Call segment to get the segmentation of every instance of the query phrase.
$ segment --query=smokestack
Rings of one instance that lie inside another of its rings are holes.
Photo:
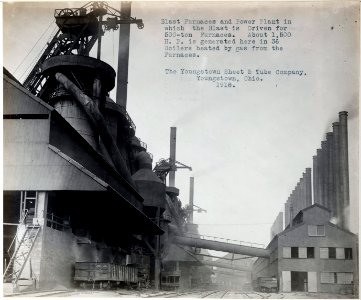
[[[189,207],[190,211],[189,218],[189,223],[192,224],[193,224],[193,207],[194,201],[193,203],[194,195],[194,177],[190,177],[190,186],[189,203]]]
[[[330,199],[329,190],[330,192],[329,183],[330,185],[329,178],[330,169],[329,162],[329,143],[327,140],[322,142],[323,150],[324,173],[323,175],[324,177],[323,182],[324,180],[324,188],[323,186],[324,192],[324,206],[328,208],[330,208]]]
[[[334,215],[339,219],[343,211],[343,207],[341,199],[341,189],[340,168],[340,132],[339,123],[337,122],[332,123],[333,129],[333,147],[334,175],[334,190],[336,206]]]
[[[305,208],[306,206],[306,196],[305,179],[305,174],[303,171],[302,177],[300,181],[301,197],[301,210]]]
[[[311,174],[311,168],[306,168],[305,177],[304,176],[305,188],[305,207],[308,207],[312,205],[312,191]]]
[[[319,178],[318,161],[318,157],[319,156],[315,155],[313,157],[313,203],[319,203],[319,192],[318,188],[319,184]]]
[[[329,131],[326,135],[326,140],[328,147],[328,156],[327,161],[328,159],[328,172],[327,176],[328,182],[328,198],[329,196],[328,202],[329,206],[328,207],[331,211],[332,212],[332,216],[334,216],[334,214],[336,206],[335,196],[334,185],[334,159],[333,161],[334,154],[333,137],[333,133]]]
[[[175,178],[176,164],[175,166],[176,160],[176,127],[171,127],[170,138],[170,162],[171,170],[169,173],[169,186],[171,187],[175,187]]]
[[[343,111],[339,113],[339,119],[340,149],[340,176],[341,182],[340,186],[341,190],[340,192],[341,196],[343,209],[340,213],[340,216],[342,216],[342,226],[345,227],[346,225],[346,221],[350,217],[344,215],[344,208],[348,207],[350,199],[349,198],[349,180],[348,157],[348,139],[347,116],[347,111]]]
[[[285,227],[287,227],[290,221],[289,208],[289,201],[290,197],[288,197],[288,199],[286,203],[285,204],[285,209],[284,207],[285,213]]]
[[[293,224],[292,225],[293,219],[293,207],[291,203],[290,208],[290,228],[291,228]]]
[[[322,182],[321,180],[322,176],[321,157],[321,149],[317,149],[317,153],[316,157],[317,163],[316,161],[317,167],[317,185],[315,191],[315,203],[321,204],[322,206]],[[317,194],[317,198],[316,196]]]
[[[119,39],[118,62],[117,84],[116,99],[116,103],[126,109],[127,103],[127,93],[128,75],[129,53],[130,28],[130,24],[120,24],[119,29]],[[121,2],[121,14],[123,18],[127,18],[131,16],[131,2]]]
[[[327,200],[327,154],[327,150],[326,141],[322,141],[321,144],[321,192],[321,202],[323,206],[328,207]]]

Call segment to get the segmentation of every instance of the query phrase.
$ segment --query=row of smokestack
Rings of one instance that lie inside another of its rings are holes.
[[[317,150],[317,155],[313,156],[313,203],[321,205],[331,210],[333,216],[339,226],[345,227],[348,216],[345,215],[345,210],[349,205],[349,183],[348,160],[348,140],[347,117],[347,112],[344,111],[339,113],[339,122],[332,123],[333,131],[326,134],[326,140],[321,142],[321,148]],[[285,227],[287,227],[300,210],[312,205],[311,168],[306,168],[306,170],[285,204]]]
[[[344,111],[339,113],[339,122],[332,123],[333,131],[326,134],[326,140],[321,142],[321,149],[317,149],[317,155],[313,157],[313,180],[314,202],[326,207],[331,210],[333,216],[341,227],[345,227],[346,217],[344,214],[345,208],[349,206],[349,182],[348,159],[348,140],[347,117],[347,112]]]

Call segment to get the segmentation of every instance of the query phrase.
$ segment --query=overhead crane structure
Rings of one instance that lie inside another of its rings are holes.
[[[101,53],[101,41],[102,37],[106,31],[119,29],[119,25],[124,24],[124,25],[136,23],[140,30],[144,27],[143,20],[130,17],[130,4],[124,8],[124,12],[116,10],[104,2],[90,2],[79,8],[72,8],[56,9],[54,15],[58,29],[54,36],[42,54],[25,80],[23,84],[30,92],[37,96],[41,97],[47,81],[47,76],[42,73],[42,64],[48,59],[55,56],[64,55],[73,55],[88,56],[95,43],[98,42],[97,57],[99,60]]]

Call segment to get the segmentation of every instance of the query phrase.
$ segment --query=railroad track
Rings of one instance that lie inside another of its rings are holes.
[[[80,291],[72,290],[58,290],[56,291],[47,291],[31,292],[17,293],[6,295],[4,296],[7,297],[49,297],[53,296],[62,297],[72,296],[78,294],[79,292]]]

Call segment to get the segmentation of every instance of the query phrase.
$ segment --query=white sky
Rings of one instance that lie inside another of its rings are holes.
[[[207,213],[195,213],[194,218],[202,234],[265,244],[269,242],[270,227],[306,168],[312,166],[312,158],[328,130],[332,130],[332,122],[338,121],[338,112],[344,110],[349,111],[349,152],[352,228],[354,232],[358,229],[357,218],[358,212],[357,197],[358,155],[357,151],[358,125],[359,19],[356,1],[334,2],[323,1],[310,3],[245,3],[229,2],[217,3],[135,2],[132,6],[132,16],[143,19],[145,26],[141,31],[132,25],[131,36],[128,89],[128,111],[137,127],[137,136],[148,144],[148,149],[154,156],[154,163],[160,159],[169,157],[169,135],[171,126],[177,126],[177,160],[193,167],[193,172],[179,170],[176,175],[176,185],[180,190],[180,198],[185,205],[189,196],[189,176],[195,176],[195,204],[207,210]],[[239,53],[228,56],[212,53],[195,60],[167,59],[163,57],[163,31],[160,24],[162,18],[214,19],[219,18],[264,18],[292,18],[294,38],[286,44],[287,48],[282,54],[270,52],[256,53]],[[14,3],[4,5],[4,66],[19,78],[44,45],[54,27],[53,8],[77,7],[70,2],[60,3],[34,4]],[[163,69],[168,67],[205,68],[275,68],[304,69],[308,75],[301,78],[271,78],[261,83],[242,83],[234,89],[218,89],[209,83],[199,83],[187,77],[166,76]],[[107,32],[103,42],[103,59],[117,69],[117,42],[118,32]],[[49,30],[23,61],[38,39],[51,23]],[[119,3],[109,2],[112,7],[119,8]]]

